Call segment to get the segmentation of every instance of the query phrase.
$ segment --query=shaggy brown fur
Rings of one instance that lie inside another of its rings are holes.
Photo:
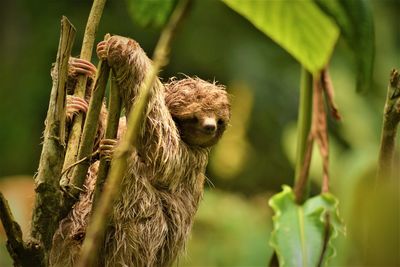
[[[222,86],[206,82],[198,78],[187,78],[179,81],[174,80],[164,85],[157,79],[152,89],[152,95],[146,111],[147,118],[142,128],[137,149],[130,157],[128,169],[123,178],[120,194],[114,205],[110,223],[107,231],[99,266],[170,266],[182,250],[188,237],[199,202],[202,196],[206,168],[210,146],[216,143],[224,131],[230,116],[230,107],[226,92]],[[114,36],[105,43],[107,53],[104,55],[115,74],[127,113],[134,104],[140,87],[146,74],[152,67],[150,60],[135,41],[124,37]],[[71,223],[78,225],[74,220],[81,220],[84,230],[87,218],[79,219],[91,209],[91,202],[83,199],[92,197],[87,191],[75,206],[72,214],[81,214],[72,218]],[[61,225],[58,237],[54,239],[55,249],[69,251],[81,241],[75,243],[67,238],[75,235],[62,236],[65,227]],[[59,266],[70,266],[75,255],[61,255],[60,250],[57,257],[53,253],[52,264]],[[93,190],[91,182],[86,181],[89,191]]]
[[[78,202],[74,206],[66,218],[61,221],[58,229],[53,237],[53,246],[50,255],[50,266],[57,266],[61,267],[66,266],[74,266],[80,253],[80,249],[86,233],[86,229],[91,211],[93,199],[99,164],[99,161],[95,161],[90,167],[86,176],[84,187],[85,191],[81,194]],[[119,124],[118,134],[117,139],[120,139],[121,135],[123,135],[126,129],[126,122],[125,117],[121,117]]]
[[[99,161],[97,161],[91,165],[88,171],[84,186],[87,190],[81,194],[80,198],[66,218],[61,221],[59,228],[53,236],[53,245],[50,254],[50,266],[74,266],[79,255],[82,242],[85,236],[85,232],[91,209],[87,208],[92,206],[93,195],[98,169]]]

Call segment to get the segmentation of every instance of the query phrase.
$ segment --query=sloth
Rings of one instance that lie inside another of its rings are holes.
[[[120,192],[114,204],[97,266],[170,266],[184,250],[196,212],[204,190],[205,174],[210,148],[219,141],[229,122],[230,116],[230,105],[227,93],[223,86],[214,82],[210,83],[199,78],[187,77],[181,80],[173,79],[164,84],[157,78],[153,85],[150,98],[146,108],[146,118],[141,128],[137,144],[128,160],[128,168],[123,177]],[[127,115],[136,103],[137,95],[146,75],[152,69],[152,63],[137,42],[131,39],[119,36],[113,36],[106,41],[100,42],[97,47],[97,53],[100,59],[107,61],[113,71]],[[79,248],[83,239],[87,223],[77,223],[73,221],[82,219],[75,215],[88,214],[92,208],[90,199],[94,189],[95,181],[86,181],[87,189],[66,219],[69,225],[82,225],[72,232],[70,227],[65,227],[62,222],[53,239],[53,247],[50,257],[50,263],[54,266],[72,266],[79,255]],[[87,175],[92,180],[96,179],[91,175]]]

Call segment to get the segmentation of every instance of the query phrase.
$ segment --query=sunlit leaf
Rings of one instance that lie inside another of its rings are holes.
[[[328,62],[331,56],[339,34],[339,30],[335,23],[323,12],[319,8],[312,0],[293,1],[289,0],[279,0],[273,1],[255,0],[251,1],[245,0],[221,0],[234,10],[249,20],[256,27],[276,42],[287,51],[303,65],[310,72],[315,73],[322,69]]]
[[[148,26],[159,27],[165,24],[171,13],[176,3],[176,0],[127,0],[128,9],[129,13],[134,20],[142,26],[144,27]]]
[[[313,266],[317,266],[321,258],[321,255],[324,249],[324,239],[326,236],[328,241],[322,262],[324,266],[331,257],[335,254],[335,250],[332,244],[332,240],[337,236],[339,231],[343,231],[343,227],[338,216],[338,200],[331,194],[327,193],[308,199],[304,204],[300,206],[295,203],[295,197],[291,188],[287,186],[283,186],[283,191],[277,194],[270,199],[269,204],[275,212],[273,219],[274,227],[271,237],[270,243],[277,253],[279,261],[281,267],[288,266],[306,267]]]
[[[324,12],[332,17],[340,28],[343,36],[353,51],[355,56],[357,73],[357,89],[358,91],[370,89],[373,70],[373,66],[375,50],[375,41],[373,19],[370,2],[366,0],[316,0],[316,2]]]

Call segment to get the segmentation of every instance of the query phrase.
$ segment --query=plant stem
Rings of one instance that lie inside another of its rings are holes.
[[[110,101],[109,99],[109,110],[107,118],[107,123],[105,135],[105,139],[115,139],[117,136],[120,116],[121,110],[121,97],[120,97],[116,81],[111,73]],[[100,197],[103,187],[105,180],[107,176],[110,164],[109,160],[101,157],[100,161],[98,174],[96,182],[96,185],[93,202],[93,207],[95,207]]]
[[[82,59],[90,61],[94,44],[95,36],[103,10],[106,0],[94,0],[88,19],[85,30],[80,57]],[[65,159],[63,168],[65,169],[72,165],[76,161],[76,157],[78,152],[82,130],[83,122],[83,113],[78,113],[74,118],[69,137]],[[84,99],[87,80],[87,76],[85,75],[78,76],[77,85],[75,89],[74,95]],[[70,181],[71,172],[68,171],[66,174],[68,178],[65,180]]]
[[[32,218],[31,232],[32,242],[37,242],[44,255],[42,261],[47,263],[47,252],[51,247],[53,235],[58,225],[59,217],[59,211],[61,200],[61,194],[59,188],[59,178],[61,174],[62,166],[64,158],[65,140],[65,86],[68,75],[68,62],[75,36],[75,29],[65,16],[61,21],[61,27],[60,38],[56,62],[52,72],[52,77],[53,81],[50,98],[48,111],[46,119],[42,152],[39,164],[38,173],[35,179],[36,188],[35,205]]]
[[[77,159],[78,160],[89,157],[92,153],[95,139],[99,122],[99,115],[101,110],[107,83],[110,71],[110,69],[107,63],[108,62],[100,61],[92,95],[90,99],[89,106],[84,126]],[[72,197],[67,197],[63,208],[62,215],[66,215],[78,198],[83,186],[90,163],[90,159],[85,160],[73,168],[73,174],[70,186],[66,189],[70,192],[67,195]]]
[[[152,90],[153,85],[157,78],[157,74],[161,68],[166,65],[170,45],[177,27],[189,7],[189,0],[180,0],[168,23],[162,32],[156,47],[153,60],[153,66],[151,70],[147,75],[140,89],[136,104],[130,113],[128,119],[128,126],[127,131],[120,144],[116,149],[111,165],[110,174],[109,174],[98,204],[91,219],[83,245],[81,252],[81,257],[77,265],[79,267],[93,266],[94,260],[97,254],[98,247],[102,242],[111,207],[119,191],[119,187],[126,169],[128,156],[132,154],[132,144],[136,146],[139,134],[139,130],[144,122],[146,112],[145,112]]]
[[[297,146],[295,176],[295,186],[294,190],[296,198],[296,202],[300,204],[307,198],[308,192],[308,179],[307,175],[302,175],[306,155],[307,145],[311,128],[312,116],[313,90],[313,78],[312,74],[307,71],[304,67],[302,67],[301,74],[300,101],[299,104],[298,127]]]
[[[387,94],[384,111],[382,132],[381,139],[379,158],[378,166],[377,177],[382,179],[394,177],[393,169],[395,153],[396,141],[397,130],[400,120],[400,75],[398,70],[393,69],[391,73],[390,80],[388,87]]]

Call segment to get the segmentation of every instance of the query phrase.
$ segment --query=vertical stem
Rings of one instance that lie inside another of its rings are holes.
[[[301,74],[300,98],[299,101],[298,127],[297,144],[296,163],[295,172],[295,187],[294,189],[297,203],[302,203],[307,196],[308,192],[308,186],[307,177],[302,178],[301,174],[304,167],[304,161],[306,154],[307,144],[310,131],[311,128],[312,116],[313,84],[313,78],[312,74],[307,71],[304,67],[302,67]]]
[[[105,134],[105,139],[114,139],[117,137],[118,131],[119,122],[121,110],[121,98],[119,94],[118,86],[115,79],[111,73],[110,101],[109,99],[109,110],[107,118],[107,124]],[[105,180],[107,176],[110,164],[109,160],[101,157],[100,161],[98,175],[97,177],[95,191],[93,201],[93,207],[95,207],[101,194]]]
[[[87,22],[81,51],[80,58],[90,61],[94,44],[95,36],[100,20],[106,0],[94,0]],[[64,164],[63,168],[65,169],[73,164],[76,160],[79,145],[82,131],[83,121],[83,113],[78,113],[74,118],[73,124],[70,132]],[[75,90],[74,95],[79,97],[84,98],[87,80],[87,76],[83,75],[78,77],[77,85]],[[69,176],[72,174],[68,171],[65,175]]]

